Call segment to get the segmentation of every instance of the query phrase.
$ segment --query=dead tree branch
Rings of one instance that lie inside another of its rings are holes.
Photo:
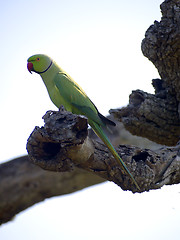
[[[112,181],[125,190],[129,190],[133,192],[138,192],[129,177],[124,174],[115,160],[104,145],[97,141],[92,139],[88,134],[86,118],[74,115],[65,111],[61,108],[59,112],[48,111],[44,117],[45,125],[42,127],[36,127],[28,139],[27,148],[30,159],[34,164],[29,162],[27,156],[0,165],[0,223],[6,222],[19,212],[48,197],[70,193],[105,180]],[[160,22],[155,21],[153,25],[147,30],[145,38],[142,42],[142,50],[144,55],[155,65],[159,72],[161,79],[157,79],[153,80],[153,85],[155,89],[155,94],[149,94],[139,90],[133,92],[130,97],[130,101],[128,106],[120,110],[111,110],[111,113],[118,119],[123,122],[124,125],[131,133],[148,138],[158,143],[171,146],[176,145],[175,147],[164,147],[154,150],[138,147],[121,145],[116,150],[126,164],[141,188],[141,192],[159,188],[166,184],[176,184],[180,182],[180,147],[178,143],[180,134],[180,66],[180,0],[166,0],[161,4],[162,18]],[[43,169],[50,170],[45,172]]]
[[[15,215],[31,206],[36,203],[40,202],[46,199],[54,196],[58,196],[71,193],[104,181],[104,179],[75,167],[73,171],[60,173],[50,171],[46,171],[35,165],[30,162],[28,156],[24,156],[5,163],[0,165],[0,224],[4,223],[12,219]]]
[[[115,117],[122,121],[127,130],[136,135],[149,138],[151,140],[161,144],[170,145],[175,145],[179,141],[180,131],[180,86],[180,7],[180,0],[166,0],[161,5],[162,17],[160,22],[156,21],[148,29],[142,42],[142,53],[154,64],[158,71],[161,79],[153,79],[153,85],[155,89],[155,94],[149,94],[139,90],[133,92],[130,96],[129,105],[125,108],[118,110],[111,110]]]
[[[62,108],[58,111],[48,111],[44,117],[45,124],[43,128],[36,127],[28,139],[27,148],[29,155],[31,161],[46,170],[63,172],[66,171],[72,171],[76,167],[89,171],[109,181],[112,181],[118,185],[124,190],[131,190],[133,193],[138,191],[129,178],[129,177],[122,172],[119,165],[109,152],[106,146],[96,141],[92,141],[88,136],[87,127],[87,122],[86,118],[67,112]],[[124,146],[122,145],[116,150],[126,164],[141,188],[141,192],[159,188],[165,184],[174,184],[180,182],[180,173],[179,169],[180,159],[178,155],[179,151],[179,146],[172,148],[162,148],[155,151],[140,148],[132,146]]]
[[[176,99],[172,96],[168,98],[162,98],[157,95],[147,93],[140,90],[137,90],[132,92],[132,93],[129,97],[129,102],[128,106],[120,109],[111,109],[110,112],[114,117],[120,121],[122,121],[126,129],[130,131],[132,134],[147,138],[153,141],[162,145],[167,145],[171,146],[176,145],[179,140],[180,132],[180,120],[179,118]]]

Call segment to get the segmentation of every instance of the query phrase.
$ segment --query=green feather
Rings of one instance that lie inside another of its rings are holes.
[[[94,131],[101,139],[108,148],[121,167],[129,176],[138,189],[140,189],[134,178],[123,161],[118,154],[103,131],[103,127],[107,127],[107,125],[111,125],[115,126],[115,123],[111,121],[99,113],[98,109],[96,107],[79,85],[49,57],[45,55],[40,54],[33,56],[28,59],[28,69],[30,72],[33,71],[40,74],[44,82],[50,97],[52,101],[58,108],[63,105],[67,111],[71,111],[72,113],[86,116],[90,125]]]
[[[126,165],[120,157],[116,151],[106,135],[105,134],[103,130],[97,123],[93,122],[90,121],[89,123],[92,128],[97,135],[104,143],[108,148],[109,150],[117,161],[121,167],[130,177],[138,189],[140,190],[140,189],[134,178],[128,169]]]

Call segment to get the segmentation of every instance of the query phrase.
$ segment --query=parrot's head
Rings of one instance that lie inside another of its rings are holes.
[[[51,67],[52,63],[52,59],[46,55],[41,54],[37,54],[32,56],[26,61],[28,61],[27,66],[29,72],[32,73],[32,71],[37,72],[35,73],[41,74],[45,72]]]

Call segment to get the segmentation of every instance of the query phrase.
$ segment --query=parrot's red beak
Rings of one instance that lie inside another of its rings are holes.
[[[33,64],[30,62],[27,63],[27,68],[30,73],[33,73],[31,72],[33,69]]]

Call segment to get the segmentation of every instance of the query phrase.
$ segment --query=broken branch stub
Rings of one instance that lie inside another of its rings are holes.
[[[109,181],[113,181],[124,190],[129,190],[136,193],[138,191],[129,177],[122,171],[120,166],[109,151],[105,145],[97,141],[91,140],[87,135],[87,119],[73,114],[60,109],[60,112],[48,111],[43,118],[45,122],[44,127],[36,127],[28,139],[27,148],[30,160],[34,163],[47,170],[60,172],[67,171],[72,171],[76,167],[80,168],[95,174]],[[146,149],[142,149],[137,147],[121,145],[116,150],[127,166],[129,170],[137,182],[141,189],[141,192],[159,188],[163,185],[176,183],[179,181],[180,175],[178,170],[179,168],[179,161],[177,155],[180,148],[164,148],[154,151]],[[173,166],[176,166],[176,170]]]

